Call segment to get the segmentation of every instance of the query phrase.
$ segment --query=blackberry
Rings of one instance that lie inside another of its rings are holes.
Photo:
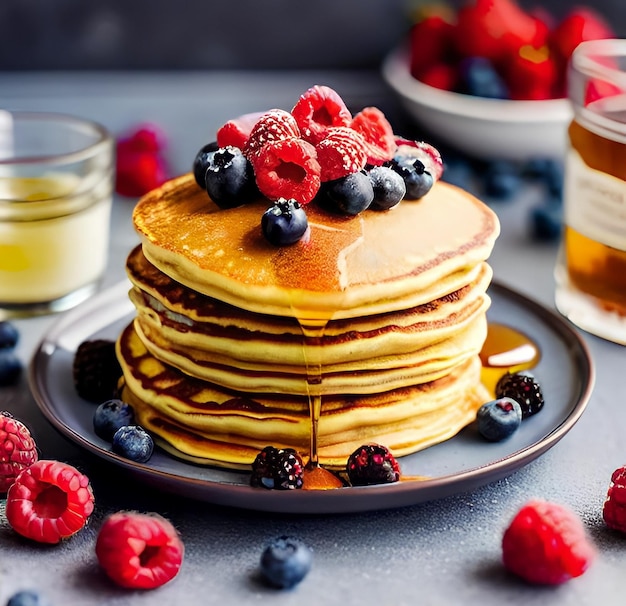
[[[532,375],[521,373],[507,373],[501,377],[496,385],[495,393],[497,398],[503,398],[508,397],[518,402],[522,411],[522,420],[539,412],[544,407],[544,399],[541,386]]]
[[[304,466],[301,458],[294,449],[278,449],[272,446],[266,446],[256,457],[252,465],[252,473],[250,481],[251,486],[269,489],[288,490],[302,488]]]
[[[79,396],[93,403],[100,403],[115,396],[119,379],[123,373],[115,353],[115,342],[104,339],[96,339],[82,342],[77,349],[73,362],[73,379],[75,388]]]
[[[347,461],[346,470],[349,480],[353,486],[362,486],[397,482],[400,478],[400,469],[396,460],[389,450],[384,446],[377,444],[367,444],[359,447],[351,454]]]

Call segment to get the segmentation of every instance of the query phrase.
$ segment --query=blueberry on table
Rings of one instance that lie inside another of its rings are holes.
[[[10,597],[6,605],[7,606],[49,606],[50,602],[39,593],[33,590],[23,590],[17,592]]]
[[[131,460],[142,463],[147,462],[152,455],[154,448],[154,443],[152,438],[146,430],[137,425],[126,425],[117,430],[113,437],[112,448],[113,452]]]
[[[22,372],[22,364],[19,358],[10,350],[0,350],[0,386],[8,386],[16,384]]]
[[[11,323],[7,321],[0,321],[0,349],[13,349],[17,344],[19,337],[19,333],[16,327]]]
[[[281,536],[269,543],[262,553],[260,561],[260,570],[263,577],[269,584],[281,589],[289,589],[301,582],[312,567],[312,550],[302,541],[296,537]]]
[[[506,397],[494,400],[486,403],[481,406],[477,413],[477,425],[479,433],[488,441],[497,442],[509,438],[519,427],[522,420],[522,411],[520,405],[515,400]]]
[[[134,424],[134,409],[128,404],[119,399],[111,399],[100,404],[96,409],[93,416],[93,423],[95,434],[107,441],[112,442],[116,431],[123,426]]]
[[[374,197],[370,207],[376,210],[387,210],[397,205],[404,197],[406,193],[406,186],[402,177],[396,172],[390,168],[385,166],[376,166],[368,171],[368,176],[372,184],[374,193]]]
[[[301,205],[295,200],[281,198],[265,211],[261,219],[261,225],[262,233],[269,242],[277,246],[290,245],[299,241],[304,235],[308,228],[308,220],[305,212]]]

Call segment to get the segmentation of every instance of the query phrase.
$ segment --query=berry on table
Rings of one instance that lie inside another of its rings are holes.
[[[231,208],[248,202],[258,197],[259,193],[256,185],[254,171],[251,164],[239,148],[228,146],[207,154],[205,176],[205,188],[210,198],[221,208]]]
[[[98,562],[109,578],[122,587],[136,589],[153,589],[161,586],[173,579],[178,573],[182,565],[184,556],[184,545],[177,531],[168,519],[154,513],[148,514],[128,511],[111,514],[104,521],[98,533],[95,549]]]
[[[362,136],[352,129],[345,127],[337,127],[330,130],[325,138],[316,145],[317,158],[320,166],[320,178],[322,182],[336,180],[362,170],[367,162],[367,156],[365,142]]]
[[[626,467],[623,466],[616,469],[612,474],[610,483],[604,503],[602,512],[604,521],[608,527],[619,532],[626,533]]]
[[[126,425],[119,428],[113,436],[112,443],[112,452],[136,462],[145,463],[151,458],[154,450],[154,442],[152,436],[144,429],[140,426],[136,425]]]
[[[119,399],[112,399],[104,402],[99,405],[94,412],[93,419],[93,424],[96,435],[109,442],[113,442],[113,437],[117,430],[123,426],[134,424],[134,411],[131,405]]]
[[[387,210],[397,205],[404,197],[406,193],[406,186],[403,178],[397,172],[386,166],[376,166],[366,172],[372,184],[374,196],[370,207],[377,210]]]
[[[206,189],[206,172],[210,164],[211,164],[213,155],[220,147],[217,142],[213,141],[206,144],[199,150],[194,158],[192,169],[195,181],[201,189]]]
[[[21,375],[23,367],[21,361],[11,350],[5,349],[0,349],[0,387],[13,385],[17,383]]]
[[[367,209],[372,203],[374,199],[374,190],[372,182],[366,173],[361,171],[351,173],[344,177],[331,181],[326,182],[322,186],[319,199],[320,205],[329,210],[337,213],[354,216]]]
[[[313,557],[311,549],[300,539],[288,536],[280,536],[269,543],[263,551],[260,560],[260,571],[263,577],[270,585],[282,589],[289,589],[301,582],[311,569]]]
[[[250,480],[251,486],[269,489],[286,490],[298,489],[302,488],[304,467],[301,457],[295,450],[289,448],[279,449],[272,446],[266,446],[256,457],[252,464],[252,472]]]
[[[123,373],[115,352],[115,342],[107,339],[84,340],[78,347],[74,357],[72,370],[74,386],[79,396],[84,399],[94,403],[100,403],[114,396],[118,382]]]
[[[522,418],[522,413],[521,408],[518,403],[510,398],[501,398],[482,404],[477,413],[477,427],[480,434],[489,441],[498,442],[510,437],[520,426]]]
[[[497,382],[495,390],[495,394],[497,398],[502,398],[507,397],[517,401],[521,408],[522,412],[522,420],[539,412],[544,407],[544,398],[541,386],[532,375],[523,373],[505,373]]]
[[[22,590],[15,593],[11,596],[5,606],[49,606],[50,602],[40,593],[34,590]]]
[[[13,323],[6,321],[0,321],[0,349],[11,349],[15,348],[19,339],[19,332]]]
[[[577,515],[562,505],[540,500],[531,500],[519,510],[504,533],[502,540],[502,554],[504,566],[513,573],[530,583],[536,584],[557,585],[584,574],[595,557],[595,548],[587,536],[584,526]]]
[[[365,444],[358,448],[349,456],[346,467],[346,471],[351,484],[354,486],[362,486],[397,482],[400,478],[400,468],[395,458],[386,446],[375,444]]]
[[[30,432],[26,426],[7,412],[0,412],[0,494],[5,494],[20,472],[38,460],[38,454],[35,442]]]
[[[33,463],[20,473],[8,490],[6,505],[6,515],[9,525],[20,535],[38,542],[55,544],[73,535],[83,528],[94,509],[94,498],[89,479],[70,464],[52,460],[40,460]]]
[[[308,230],[308,221],[306,213],[299,203],[294,200],[288,200],[281,198],[265,211],[261,219],[261,225],[262,233],[268,241],[276,246],[281,246],[294,244],[300,240]]]
[[[301,95],[291,112],[298,125],[302,137],[306,140],[315,145],[325,138],[331,128],[349,126],[352,119],[351,114],[340,95],[329,86],[317,85],[310,88]]]

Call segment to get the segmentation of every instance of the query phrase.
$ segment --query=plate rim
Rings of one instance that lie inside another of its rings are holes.
[[[595,384],[595,366],[588,346],[579,332],[555,311],[494,278],[489,288],[516,302],[549,324],[554,331],[570,345],[569,352],[576,367],[581,370],[581,390],[570,411],[541,439],[486,464],[429,479],[363,487],[345,487],[341,489],[280,491],[263,490],[240,484],[189,477],[128,460],[94,443],[56,416],[53,405],[49,400],[42,369],[59,347],[58,340],[64,330],[111,300],[118,300],[119,308],[111,305],[107,319],[124,309],[131,314],[134,308],[127,300],[129,281],[123,281],[104,290],[72,310],[64,313],[43,336],[32,357],[28,369],[28,381],[32,395],[41,413],[56,430],[77,445],[108,462],[118,465],[148,484],[166,489],[190,498],[219,505],[257,511],[304,514],[353,513],[409,506],[465,492],[506,477],[539,457],[561,440],[579,420],[587,406]],[[100,322],[94,333],[110,324]],[[181,460],[181,464],[194,465]],[[246,473],[230,470],[234,473]]]

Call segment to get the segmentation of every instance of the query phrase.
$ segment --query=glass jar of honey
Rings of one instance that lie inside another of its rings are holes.
[[[565,161],[564,206],[564,234],[555,273],[556,283],[556,308],[583,330],[626,346],[626,40],[593,40],[580,44],[573,53],[569,68],[568,93],[575,114],[568,130],[569,144]]]

